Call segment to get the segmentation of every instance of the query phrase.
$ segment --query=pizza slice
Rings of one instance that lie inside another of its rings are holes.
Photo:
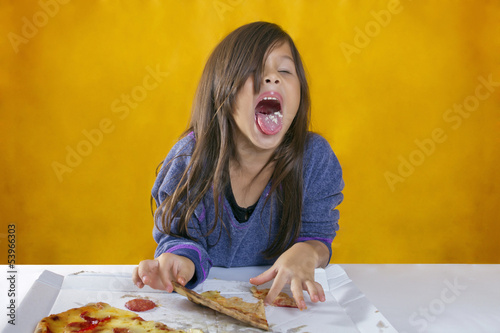
[[[163,333],[167,332],[176,333],[188,333],[184,331],[175,330],[160,322],[146,321],[133,312],[112,307],[106,303],[101,302],[97,303],[91,303],[85,306],[78,308],[74,308],[58,314],[54,314],[42,319],[38,324],[34,333],[63,333],[86,332],[119,333],[143,333],[147,332],[152,333]],[[199,329],[191,329],[189,333],[204,333]]]
[[[210,291],[199,294],[173,281],[174,290],[181,295],[185,296],[191,301],[197,304],[205,306],[255,327],[265,330],[269,330],[269,328],[266,317],[263,301],[259,299],[257,303],[252,303],[244,302],[241,298],[237,297],[226,298],[220,295],[219,291]]]
[[[280,292],[280,293],[274,300],[272,305],[274,306],[281,307],[285,307],[298,308],[298,307],[294,299],[287,294],[283,292]],[[251,291],[254,297],[263,301],[268,294],[270,289],[257,289],[254,285],[251,289]]]

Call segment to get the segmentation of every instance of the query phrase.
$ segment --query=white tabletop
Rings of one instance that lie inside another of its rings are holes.
[[[500,265],[454,265],[416,264],[341,264],[344,270],[356,285],[400,333],[423,332],[500,332]],[[61,275],[65,275],[80,271],[131,272],[134,266],[128,265],[121,266],[45,265],[20,265],[15,267],[14,274],[5,266],[1,267],[6,277],[0,280],[1,293],[8,296],[7,305],[13,298],[18,307],[34,282],[45,269]],[[8,278],[15,276],[15,298],[7,295],[11,286]],[[0,326],[4,327],[6,322],[4,313]],[[213,269],[212,276],[216,277],[218,271]]]
[[[356,285],[367,297],[385,316],[400,333],[409,332],[500,332],[500,265],[484,265],[430,264],[361,264],[356,265],[341,265]]]

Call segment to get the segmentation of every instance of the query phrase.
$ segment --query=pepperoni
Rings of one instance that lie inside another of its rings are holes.
[[[136,312],[141,312],[145,311],[150,310],[156,307],[156,304],[152,301],[144,299],[133,299],[125,303],[125,307],[130,310]]]

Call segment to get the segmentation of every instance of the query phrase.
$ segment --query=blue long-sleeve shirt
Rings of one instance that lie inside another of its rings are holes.
[[[277,209],[275,200],[266,200],[271,187],[269,182],[260,197],[253,213],[247,222],[241,223],[236,220],[227,199],[223,199],[223,222],[229,232],[230,237],[220,222],[208,237],[204,237],[214,224],[215,211],[212,190],[208,191],[197,207],[188,225],[189,234],[194,240],[170,236],[163,233],[157,227],[153,228],[153,236],[158,245],[154,256],[159,257],[162,253],[169,252],[189,258],[195,264],[195,276],[186,286],[191,289],[205,280],[212,266],[232,267],[241,266],[271,265],[275,260],[266,259],[262,253],[271,244],[278,225]],[[303,165],[303,197],[302,224],[299,236],[296,242],[315,240],[323,242],[331,252],[331,244],[338,229],[339,212],[336,208],[343,199],[342,190],[344,186],[341,167],[328,142],[320,135],[311,133],[306,144]],[[158,205],[174,192],[180,177],[189,163],[195,142],[194,134],[190,134],[176,143],[167,156],[153,187],[152,194]],[[155,226],[162,226],[159,216]],[[171,230],[176,231],[175,220]],[[273,213],[271,221],[271,209]]]

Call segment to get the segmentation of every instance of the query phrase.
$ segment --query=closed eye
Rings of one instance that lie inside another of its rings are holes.
[[[292,74],[290,71],[286,70],[280,70],[277,72],[283,73]]]

